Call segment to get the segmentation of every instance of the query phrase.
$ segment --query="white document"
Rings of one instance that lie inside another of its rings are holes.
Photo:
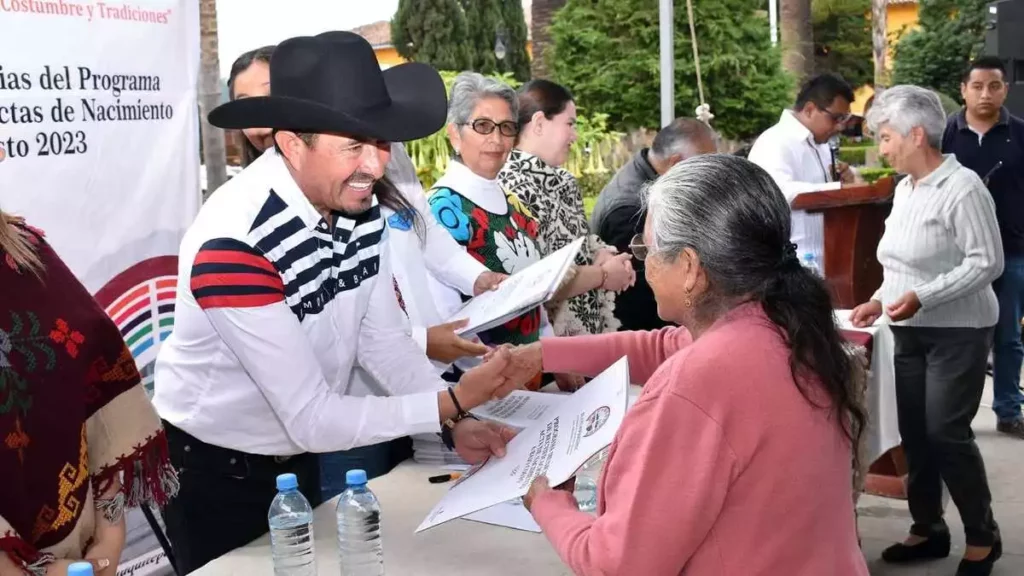
[[[623,357],[604,372],[565,400],[534,424],[519,433],[507,446],[506,457],[493,458],[467,472],[439,502],[418,528],[419,532],[440,524],[525,495],[535,477],[546,475],[553,486],[566,482],[591,457],[610,445],[626,413],[629,393],[629,371],[627,358]]]
[[[574,261],[585,238],[579,238],[537,262],[505,279],[496,290],[485,292],[468,301],[445,322],[468,319],[468,324],[458,332],[463,337],[481,332],[502,324],[547,301],[554,295]]]
[[[463,519],[497,526],[508,527],[519,530],[537,533],[543,532],[524,505],[521,498],[516,498],[470,514],[463,517]]]
[[[562,405],[568,399],[567,395],[551,393],[517,390],[502,399],[493,400],[469,411],[479,419],[493,421],[520,430],[528,428],[547,415],[558,406]]]

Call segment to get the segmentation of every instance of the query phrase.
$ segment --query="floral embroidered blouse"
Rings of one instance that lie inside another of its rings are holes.
[[[458,162],[451,162],[448,171],[428,194],[428,202],[433,216],[469,254],[493,271],[511,275],[536,262],[541,258],[537,243],[538,223],[529,210],[516,196],[501,189],[497,181],[483,179]],[[538,341],[545,319],[540,307],[480,335],[482,341],[489,344],[525,344]]]
[[[596,252],[607,247],[598,237],[590,232],[578,183],[568,171],[548,164],[536,156],[514,149],[498,177],[505,189],[522,200],[539,223],[538,243],[542,258],[583,236],[587,237],[576,259],[576,265],[592,265]],[[596,289],[566,300],[549,302],[546,306],[557,336],[569,336],[585,334],[598,334],[617,330],[620,324],[613,314],[616,295],[611,291]]]

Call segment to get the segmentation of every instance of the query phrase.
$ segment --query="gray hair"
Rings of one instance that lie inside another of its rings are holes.
[[[941,149],[942,139],[946,124],[946,118],[940,99],[933,91],[913,85],[899,85],[887,89],[875,99],[866,117],[868,129],[875,134],[881,126],[887,125],[903,136],[908,136],[913,128],[919,126],[924,130],[928,143],[932,148]]]
[[[476,72],[462,72],[456,77],[451,89],[447,121],[449,124],[462,125],[468,123],[478,103],[485,98],[498,98],[504,101],[509,105],[512,118],[518,118],[518,98],[516,92],[509,86],[495,79],[486,77]]]
[[[651,146],[650,151],[659,158],[666,159],[676,154],[686,157],[693,155],[696,143],[705,138],[717,146],[718,136],[712,128],[698,119],[685,117],[676,119],[658,132]]]
[[[767,279],[775,276],[775,269],[782,258],[790,236],[790,207],[772,179],[765,171],[749,161],[732,155],[712,154],[692,157],[677,164],[647,188],[646,199],[651,227],[651,252],[671,262],[687,247],[697,253],[717,292],[722,296],[738,296],[755,292]]]

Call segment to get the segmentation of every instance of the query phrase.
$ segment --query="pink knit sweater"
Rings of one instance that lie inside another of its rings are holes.
[[[787,345],[758,305],[746,305],[725,316],[694,343],[683,328],[542,340],[544,371],[596,375],[623,355],[628,355],[633,382],[645,388],[616,435],[600,481],[598,518],[579,511],[571,494],[556,489],[533,503],[533,515],[561,557],[578,575],[664,576],[680,574],[707,576],[865,576],[869,573],[857,542],[851,487],[851,447],[830,411],[812,406],[799,392],[790,373]],[[815,403],[828,405],[824,396]]]

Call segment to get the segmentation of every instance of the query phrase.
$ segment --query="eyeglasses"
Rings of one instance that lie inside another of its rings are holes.
[[[645,261],[649,253],[649,248],[644,244],[643,234],[636,234],[631,240],[628,247],[633,255],[633,257],[640,261]]]
[[[477,133],[483,135],[491,135],[497,127],[501,136],[510,137],[514,137],[518,135],[519,131],[519,127],[517,123],[512,121],[506,121],[498,123],[486,118],[479,118],[468,123],[460,124],[464,126],[468,125]]]
[[[829,116],[834,123],[839,124],[845,124],[851,118],[852,114],[848,113],[841,114],[837,113],[831,111],[826,108],[821,108],[820,110]]]

